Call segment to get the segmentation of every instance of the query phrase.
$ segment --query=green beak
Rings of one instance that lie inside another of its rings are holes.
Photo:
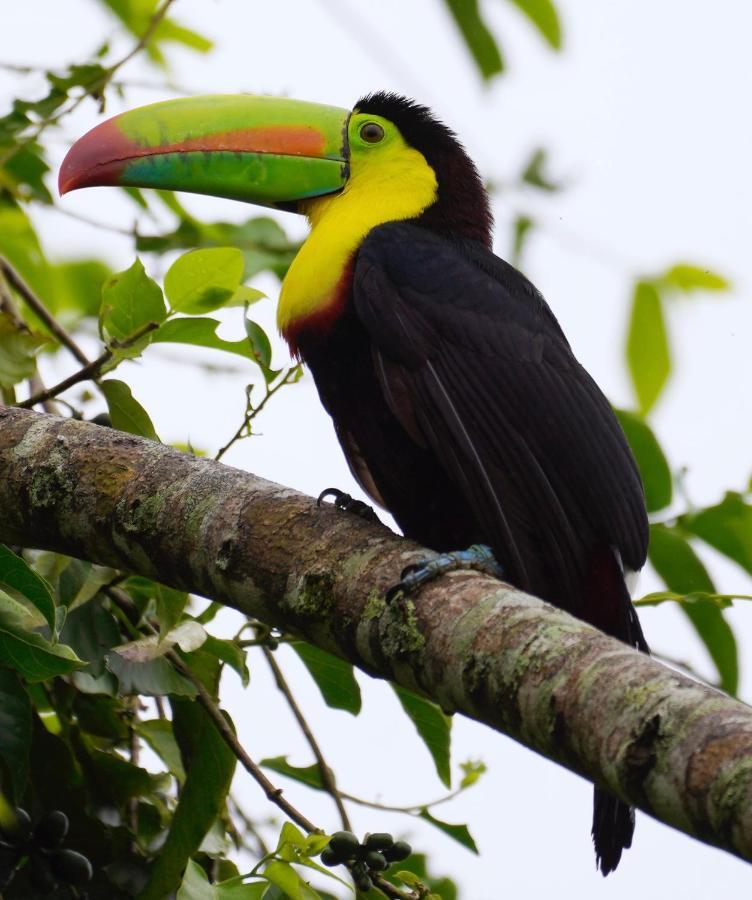
[[[247,95],[215,95],[161,102],[120,114],[89,131],[72,146],[59,171],[60,194],[83,187],[109,185],[167,189],[212,195],[296,211],[298,201],[342,190],[348,177],[347,127],[350,114],[349,110],[299,101]]]

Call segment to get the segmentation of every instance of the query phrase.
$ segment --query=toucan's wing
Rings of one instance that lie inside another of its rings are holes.
[[[431,448],[450,478],[462,489],[500,561],[514,582],[576,612],[591,552],[616,547],[626,567],[641,568],[646,556],[647,523],[639,474],[622,432],[607,400],[573,355],[560,327],[540,294],[521,274],[476,243],[454,243],[409,223],[391,223],[372,230],[357,255],[353,287],[355,311],[372,339],[377,369],[388,404],[413,438]]]

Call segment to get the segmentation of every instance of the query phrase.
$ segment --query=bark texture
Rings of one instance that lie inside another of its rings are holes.
[[[238,470],[101,426],[0,406],[0,541],[52,550],[131,571],[216,600],[273,625],[295,632],[373,675],[394,680],[435,700],[448,712],[460,712],[490,726],[606,788],[660,820],[748,860],[752,858],[752,709],[677,673],[533,597],[474,572],[452,573],[427,586],[408,603],[387,605],[382,598],[405,566],[427,552],[377,525],[316,505],[311,498]]]

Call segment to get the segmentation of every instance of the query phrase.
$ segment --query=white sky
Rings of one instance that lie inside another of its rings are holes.
[[[179,0],[174,15],[217,41],[216,51],[205,58],[179,50],[172,52],[174,81],[196,92],[269,92],[350,107],[362,93],[386,87],[427,102],[459,132],[487,178],[509,179],[538,143],[550,148],[554,175],[567,178],[569,190],[550,199],[502,193],[496,200],[498,253],[509,251],[509,223],[517,210],[533,211],[544,226],[530,244],[524,267],[549,300],[581,360],[617,405],[631,404],[622,350],[631,278],[685,260],[707,265],[734,280],[734,294],[677,301],[669,315],[676,374],[652,421],[674,467],[689,466],[688,487],[695,504],[712,503],[726,489],[741,489],[750,475],[752,361],[749,252],[752,218],[749,36],[752,8],[739,0],[720,0],[711,6],[698,0],[560,0],[565,26],[566,52],[552,55],[508,3],[484,3],[484,10],[506,52],[510,73],[484,88],[437,0],[386,0],[371,5],[347,0],[278,0],[266,4],[229,0]],[[482,757],[491,768],[478,788],[436,812],[448,821],[468,822],[482,852],[478,859],[432,829],[414,826],[411,820],[354,808],[357,829],[409,832],[417,849],[428,851],[436,871],[457,878],[464,900],[561,895],[582,898],[697,898],[749,889],[748,866],[639,815],[635,844],[616,874],[604,881],[594,870],[590,841],[590,786],[490,730],[457,718],[454,724],[454,761]],[[297,662],[282,650],[278,656],[289,672],[344,789],[395,804],[421,802],[442,794],[430,762],[386,687],[362,676],[366,711],[357,719],[325,709]],[[186,441],[215,452],[239,425],[248,370],[212,377],[180,363],[178,351],[154,352],[122,372],[166,441]],[[259,423],[263,436],[235,447],[226,461],[313,494],[331,484],[356,492],[310,378],[279,397]],[[50,65],[79,61],[112,30],[110,21],[91,0],[3,2],[0,61]],[[311,761],[258,659],[251,658],[253,686],[244,693],[233,674],[227,676],[224,695],[248,751],[256,758],[287,753],[300,765]],[[35,215],[46,249],[54,256],[101,255],[120,268],[133,261],[130,241],[48,212]],[[677,610],[643,611],[645,632],[656,650],[690,662],[711,677],[707,657]],[[75,193],[62,201],[66,209],[120,226],[131,225],[134,209],[113,190]],[[285,792],[310,817],[333,829],[337,824],[328,799],[287,783]],[[226,201],[187,197],[186,206],[207,217],[243,219],[254,211]],[[86,103],[55,140],[61,158],[68,142],[99,121],[94,105]],[[749,580],[736,568],[705,552],[722,589],[751,592]],[[752,652],[750,611],[736,608],[731,615],[746,661]],[[265,802],[253,784],[240,775],[237,784],[247,809],[265,816]],[[167,92],[130,88],[125,108],[162,98]],[[157,82],[154,72],[137,60],[122,77]],[[15,93],[16,79],[0,71],[0,104]],[[304,222],[282,215],[285,226],[302,235]],[[742,696],[752,698],[752,682],[745,664]],[[278,286],[269,276],[257,282],[274,297]],[[237,311],[227,317],[227,334],[239,331]],[[273,331],[273,305],[258,310]],[[276,362],[285,364],[285,347],[275,343]],[[640,587],[651,591],[657,584],[646,574]],[[31,96],[41,83],[30,78],[26,90]]]

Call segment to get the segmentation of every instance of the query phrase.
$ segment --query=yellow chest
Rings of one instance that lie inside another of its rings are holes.
[[[306,319],[326,311],[327,307],[337,299],[337,285],[347,265],[370,230],[382,223],[416,217],[436,199],[437,184],[435,174],[419,152],[402,144],[385,159],[383,155],[377,160],[353,160],[350,177],[342,193],[309,201],[304,209],[311,224],[311,231],[283,280],[276,323],[284,335],[298,328]]]

